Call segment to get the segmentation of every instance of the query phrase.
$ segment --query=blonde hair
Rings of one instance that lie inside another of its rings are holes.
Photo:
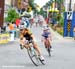
[[[24,35],[26,30],[28,34],[32,34],[29,29],[25,28],[24,27],[23,32],[20,33],[20,37],[21,39]]]

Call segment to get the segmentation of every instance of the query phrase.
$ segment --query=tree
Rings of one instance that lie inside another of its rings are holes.
[[[55,0],[56,4],[57,2],[57,7],[59,11],[59,13],[64,12],[62,11],[64,8],[62,10],[62,6],[64,6],[63,3],[64,0]]]
[[[6,18],[6,22],[15,22],[16,18],[20,17],[19,16],[19,14],[17,14],[15,9],[10,9],[10,11],[9,9],[7,13],[8,15]]]
[[[34,0],[29,0],[29,6],[33,8],[31,9],[34,10],[36,9],[35,5]]]
[[[37,4],[33,2],[35,1],[33,0],[29,0],[29,6],[31,7],[34,12],[34,14],[38,13]]]

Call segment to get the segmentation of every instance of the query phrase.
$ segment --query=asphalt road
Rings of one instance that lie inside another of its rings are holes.
[[[34,27],[36,26],[32,27],[32,29],[31,29],[35,36],[36,40],[36,41],[38,44],[38,45],[40,48],[45,59],[46,65],[42,65],[40,62],[40,64],[37,68],[35,65],[34,66],[30,59],[27,53],[26,49],[21,50],[19,46],[19,40],[17,40],[13,42],[7,43],[9,44],[0,45],[0,69],[75,69],[75,41],[73,40],[67,39],[60,36],[51,30],[52,34],[52,40],[51,44],[53,49],[54,49],[51,53],[52,56],[50,58],[47,53],[47,52],[44,47],[43,43],[41,41],[41,27]]]

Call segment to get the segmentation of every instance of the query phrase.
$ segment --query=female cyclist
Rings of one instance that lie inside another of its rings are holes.
[[[26,45],[27,40],[28,41],[32,41],[31,40],[33,41],[33,45],[35,49],[38,53],[38,54],[40,57],[40,59],[44,61],[44,57],[41,55],[41,51],[37,44],[35,43],[34,36],[29,30],[30,29],[24,28],[26,29],[23,29],[20,35],[20,45],[23,47],[28,48],[30,46]]]
[[[47,45],[49,42],[49,47],[52,48],[50,42],[52,41],[51,34],[49,27],[46,25],[47,26],[43,26],[43,31],[42,36],[43,38],[42,39],[43,43],[44,41],[45,48],[48,48],[46,44],[45,46],[46,43]]]

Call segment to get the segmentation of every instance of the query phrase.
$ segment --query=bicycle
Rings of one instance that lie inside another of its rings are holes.
[[[44,43],[45,47],[46,48],[49,55],[50,57],[51,55],[51,48],[49,40],[46,38],[45,37],[46,42]]]
[[[29,46],[27,49],[28,54],[31,60],[35,66],[38,66],[39,65],[39,61],[44,65],[45,65],[44,61],[41,60],[40,57],[37,52],[33,46],[33,41],[28,41],[28,43],[27,43]]]

